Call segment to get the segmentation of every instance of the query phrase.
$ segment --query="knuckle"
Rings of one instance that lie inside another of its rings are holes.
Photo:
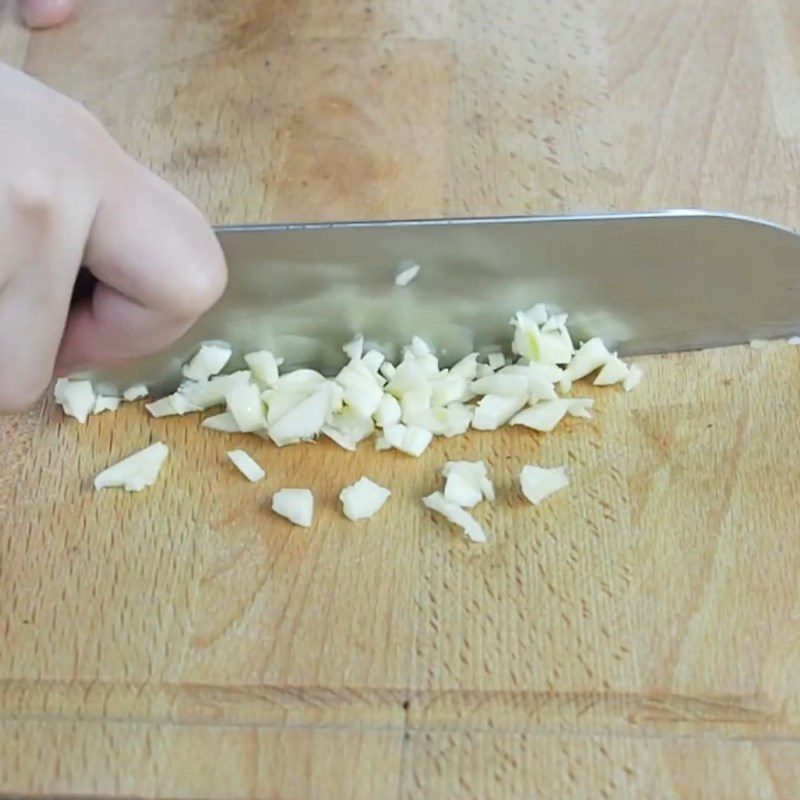
[[[45,219],[57,214],[63,202],[63,190],[54,174],[36,167],[32,167],[17,172],[9,178],[8,191],[8,196],[12,211],[23,217],[33,216],[39,219]]]
[[[61,218],[74,218],[76,214],[83,214],[89,204],[95,202],[102,153],[110,136],[101,125],[84,107],[68,98],[59,98],[51,107],[52,115],[58,119],[59,133],[64,135],[55,143],[50,136],[32,136],[27,139],[17,137],[13,154],[3,152],[0,165],[3,199],[7,211],[18,221],[45,227]]]

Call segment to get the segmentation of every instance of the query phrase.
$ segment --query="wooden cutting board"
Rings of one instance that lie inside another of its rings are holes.
[[[269,473],[264,483],[249,486],[226,461],[225,450],[246,441],[200,430],[194,419],[151,420],[137,407],[92,419],[85,428],[63,420],[50,403],[0,424],[0,793],[218,798],[790,798],[800,794],[800,349],[776,345],[642,359],[647,378],[637,392],[602,391],[593,421],[570,420],[548,437],[515,430],[438,442],[419,461],[366,448],[352,456],[327,443],[282,449],[246,440]],[[30,36],[12,23],[9,1],[0,28],[0,56],[85,101],[129,150],[192,196],[216,222],[421,216],[698,206],[729,208],[797,226],[800,206],[800,76],[795,55],[800,12],[791,0],[529,2],[525,0],[295,0],[255,2],[85,0],[81,17],[60,31]],[[478,511],[491,536],[487,546],[472,546],[419,506],[446,458],[484,458],[492,465],[500,499]],[[142,494],[92,493],[91,478],[108,463],[157,438],[168,442],[173,452],[159,484]],[[378,518],[354,526],[338,513],[337,492],[363,473],[393,489],[392,499]],[[568,465],[570,489],[535,510],[519,497],[515,476],[527,462]],[[312,487],[319,507],[313,530],[294,529],[267,510],[272,491],[289,485]]]

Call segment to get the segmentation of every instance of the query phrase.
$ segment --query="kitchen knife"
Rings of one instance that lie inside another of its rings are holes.
[[[625,355],[695,349],[791,335],[800,331],[800,236],[771,223],[734,215],[682,210],[653,213],[221,227],[217,231],[231,271],[229,285],[222,299],[179,341],[164,352],[119,368],[88,374],[101,388],[118,389],[139,381],[164,391],[178,383],[181,366],[203,341],[228,341],[239,356],[229,366],[239,367],[243,353],[266,347],[286,359],[286,367],[309,366],[330,372],[344,362],[341,345],[359,333],[394,357],[414,334],[436,346],[445,364],[472,350],[510,342],[509,320],[514,312],[540,302],[570,313],[570,328],[579,339],[599,335]],[[412,263],[421,266],[416,278],[407,286],[395,286],[395,277]]]

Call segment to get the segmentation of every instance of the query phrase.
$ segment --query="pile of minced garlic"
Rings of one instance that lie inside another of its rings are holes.
[[[573,382],[595,373],[594,386],[620,385],[628,392],[640,382],[643,373],[637,365],[627,365],[598,338],[589,339],[576,348],[567,329],[567,314],[549,314],[544,303],[514,315],[511,361],[500,352],[467,355],[450,368],[441,368],[435,352],[419,337],[414,338],[398,364],[390,363],[379,350],[366,348],[361,336],[342,347],[349,361],[334,378],[306,368],[280,373],[281,360],[265,349],[244,355],[248,369],[220,375],[233,354],[230,345],[204,343],[183,369],[184,381],[176,392],[145,405],[152,417],[188,414],[220,406],[226,410],[203,419],[202,426],[226,433],[252,433],[284,446],[325,436],[350,452],[375,434],[377,450],[395,449],[418,458],[436,436],[454,437],[471,429],[493,430],[509,423],[544,432],[552,431],[565,416],[589,418],[593,399],[569,397]],[[462,528],[471,541],[486,542],[486,534],[467,509],[484,500],[493,501],[494,491],[485,462],[448,462],[444,468],[445,489],[423,498],[424,505]],[[121,401],[133,401],[149,395],[145,385],[130,386],[120,398],[98,395],[89,380],[59,379],[54,396],[66,413],[84,424],[90,415],[118,408]],[[117,486],[136,492],[154,483],[169,451],[160,441],[110,467],[95,478],[96,489]],[[344,514],[351,520],[371,518],[387,501],[391,492],[364,477],[340,494]],[[534,504],[568,484],[566,469],[527,465],[520,474],[521,491]],[[272,510],[303,527],[313,522],[313,495],[309,489],[286,488],[273,495]],[[232,450],[227,455],[246,478],[254,482],[264,478],[264,469],[244,450]]]

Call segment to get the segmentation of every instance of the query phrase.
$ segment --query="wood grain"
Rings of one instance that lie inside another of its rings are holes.
[[[218,798],[790,798],[800,794],[800,348],[776,345],[762,352],[741,348],[642,359],[648,377],[637,392],[599,391],[595,420],[570,420],[552,436],[507,431],[438,442],[418,461],[365,448],[351,456],[326,443],[284,449],[201,430],[195,419],[149,420],[139,407],[95,418],[85,428],[63,421],[50,402],[0,425],[0,793]],[[523,2],[519,0],[420,0],[140,1],[87,0],[79,17],[62,30],[30,36],[15,25],[8,1],[0,17],[0,56],[85,102],[132,153],[177,184],[219,222],[702,206],[731,209],[798,226],[800,145],[796,49],[800,12],[789,0]],[[473,547],[419,507],[445,459],[486,458],[492,465],[500,500],[477,511],[491,533],[487,547]],[[91,477],[109,462],[159,438],[173,449],[160,483],[139,496],[91,492]],[[337,492],[363,473],[394,490],[389,506],[369,523],[351,525],[338,513]],[[515,482],[521,465],[567,463],[570,489],[536,510],[521,500]],[[319,511],[312,531],[293,528],[267,511],[270,493],[287,484],[314,488]],[[247,485],[224,458],[230,445],[244,445],[268,467],[264,483]]]

